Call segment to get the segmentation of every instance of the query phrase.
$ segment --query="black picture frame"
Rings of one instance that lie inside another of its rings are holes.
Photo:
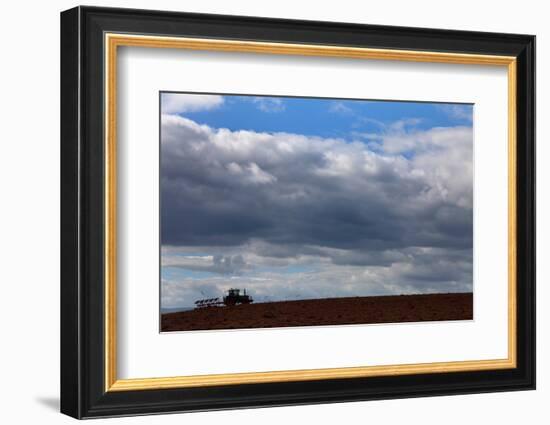
[[[427,29],[263,18],[88,7],[77,7],[61,13],[61,367],[61,412],[76,418],[81,418],[321,403],[535,389],[535,36],[527,35]],[[303,44],[515,56],[517,63],[517,326],[517,367],[512,369],[320,380],[111,392],[105,391],[104,256],[104,193],[105,183],[104,144],[104,36],[105,32],[130,33]]]

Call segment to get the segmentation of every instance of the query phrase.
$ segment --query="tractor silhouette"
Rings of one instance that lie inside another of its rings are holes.
[[[246,289],[243,290],[243,294],[240,293],[240,289],[230,288],[224,296],[222,301],[218,298],[203,299],[195,301],[196,308],[216,307],[227,306],[234,306],[240,304],[249,304],[253,302],[252,296],[246,294]]]
[[[246,294],[246,289],[243,290],[242,296],[239,289],[230,288],[228,291],[227,295],[223,297],[223,304],[227,306],[231,306],[239,304],[249,304],[253,302],[253,298]]]

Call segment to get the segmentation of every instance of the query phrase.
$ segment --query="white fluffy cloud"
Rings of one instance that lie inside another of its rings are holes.
[[[224,97],[217,95],[203,95],[199,96],[192,94],[170,93],[163,93],[161,102],[163,114],[175,114],[187,112],[194,112],[206,110],[211,110],[220,107],[224,102]]]

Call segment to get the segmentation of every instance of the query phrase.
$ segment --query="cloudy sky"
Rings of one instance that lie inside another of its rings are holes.
[[[296,299],[394,294],[464,292],[472,290],[472,241],[473,141],[471,105],[299,98],[161,93],[161,308],[191,307],[196,299],[221,296],[228,287],[246,288],[257,302]]]

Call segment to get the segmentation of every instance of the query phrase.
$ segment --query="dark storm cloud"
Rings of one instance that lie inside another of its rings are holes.
[[[471,161],[471,143],[464,143],[465,138],[471,138],[471,130],[462,128],[449,129],[448,133],[456,133],[454,142],[409,160],[400,155],[378,155],[368,151],[362,143],[347,144],[338,140],[325,140],[285,134],[270,135],[247,132],[216,131],[180,117],[165,116],[163,120],[162,171],[162,243],[169,245],[241,245],[254,236],[274,244],[315,245],[354,250],[384,250],[420,246],[464,248],[472,245],[472,217],[471,200],[471,177],[467,171],[456,175],[444,175],[437,170],[443,167],[449,150],[454,150]],[[417,163],[430,166],[423,169]]]
[[[472,289],[472,129],[468,127],[436,128],[425,131],[405,131],[399,126],[391,133],[369,137],[377,140],[378,151],[372,152],[364,143],[280,133],[271,134],[210,128],[178,116],[164,115],[162,119],[161,182],[161,245],[192,251],[226,253],[220,257],[168,260],[162,265],[216,273],[239,275],[242,271],[262,267],[309,263],[324,264],[323,272],[316,275],[316,286],[310,286],[310,295],[330,294],[335,280],[348,276],[351,294],[399,293]],[[268,293],[268,283],[251,281],[246,284],[260,292]],[[360,291],[351,284],[358,279],[364,284]],[[363,275],[356,277],[356,267],[366,268]],[[273,277],[279,288],[289,283]],[[378,282],[378,286],[369,287],[367,282]]]

